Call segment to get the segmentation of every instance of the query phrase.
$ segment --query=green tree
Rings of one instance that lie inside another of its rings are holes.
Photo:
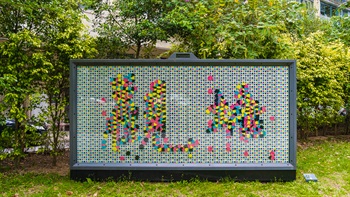
[[[15,120],[15,124],[13,144],[14,151],[11,154],[16,158],[16,162],[18,165],[19,158],[23,156],[24,149],[28,143],[27,134],[30,129],[27,123],[31,120],[30,111],[36,107],[38,103],[35,97],[36,93],[39,89],[40,83],[47,72],[45,65],[49,64],[46,62],[40,49],[42,42],[38,37],[28,30],[22,30],[16,33],[7,33],[8,41],[0,45],[0,55],[2,60],[0,70],[1,75],[0,82],[0,89],[3,97],[0,104],[0,109],[2,112],[7,111],[6,117]]]
[[[253,0],[245,1],[233,0],[229,1],[219,0],[211,1],[179,1],[177,5],[167,16],[166,25],[172,34],[180,44],[176,47],[185,51],[189,51],[202,58],[241,58],[245,59],[266,58],[289,58],[287,54],[289,43],[285,43],[285,34],[297,35],[296,37],[316,31],[318,22],[315,25],[314,15],[312,10],[308,10],[306,5],[291,1],[267,0]]]
[[[342,16],[344,17],[337,16],[333,16],[329,21],[329,25],[324,28],[325,35],[327,38],[329,42],[339,41],[345,44],[345,49],[349,50],[350,44],[350,34],[348,33],[350,30],[350,16]],[[349,112],[350,110],[350,63],[348,63],[348,69],[344,68],[343,72],[347,74],[347,83],[345,83],[343,88],[345,92],[345,94],[343,98],[345,105],[346,110]],[[346,134],[350,133],[350,113],[347,113],[345,119]],[[350,3],[349,1],[348,4]]]
[[[113,51],[106,51],[104,45],[98,45],[102,48],[98,48],[102,57],[110,57],[112,53],[121,54],[127,50],[131,50],[135,52],[135,58],[140,58],[142,47],[151,47],[155,45],[158,39],[164,41],[168,39],[167,33],[162,27],[162,18],[167,8],[166,0],[116,0],[111,3],[102,1],[98,1],[94,5],[96,17],[95,19],[96,29],[99,35],[98,39],[104,43],[114,43]],[[121,46],[117,48],[115,45]]]
[[[316,132],[319,127],[336,123],[339,121],[337,112],[344,104],[344,98],[346,93],[344,87],[349,82],[347,74],[348,72],[350,57],[349,49],[342,43],[338,41],[332,42],[328,42],[326,37],[323,32],[315,32],[295,43],[293,47],[295,52],[295,59],[297,59],[298,67],[298,71],[297,75],[298,81],[297,85],[298,89],[298,96],[297,100],[298,106],[298,125],[301,130],[301,137],[306,138],[308,134],[312,131]]]
[[[350,30],[350,16],[346,16],[342,17],[338,16],[333,16],[329,21],[329,23],[326,27],[325,25],[323,31],[326,32],[326,36],[330,42],[337,40],[339,40],[345,44],[345,45],[350,46],[350,34],[348,33]]]
[[[84,26],[81,21],[83,17],[83,15],[76,1],[69,0],[65,0],[61,1],[55,1],[51,2],[51,9],[45,13],[45,26],[42,31],[41,38],[44,42],[42,48],[45,59],[49,62],[51,66],[47,68],[48,70],[47,76],[42,84],[43,92],[43,101],[49,105],[44,109],[43,118],[51,125],[48,130],[49,135],[48,140],[51,147],[50,153],[53,157],[53,165],[55,166],[57,162],[57,156],[60,152],[60,145],[62,141],[61,124],[65,122],[67,118],[67,112],[66,110],[69,103],[69,60],[71,59],[88,58],[95,54],[95,44],[93,39],[88,36],[84,30]]]
[[[9,39],[0,45],[1,65],[0,72],[2,77],[0,79],[0,88],[3,96],[0,106],[2,111],[7,111],[6,117],[15,120],[16,124],[14,131],[14,152],[12,153],[18,160],[23,154],[24,147],[31,142],[27,140],[27,134],[31,127],[27,125],[29,121],[38,118],[30,115],[30,112],[37,107],[40,102],[47,102],[48,106],[42,115],[50,125],[48,139],[52,148],[53,160],[53,164],[55,164],[59,144],[60,124],[66,116],[64,108],[68,105],[69,71],[69,59],[87,57],[94,52],[94,43],[92,39],[83,32],[84,27],[81,21],[83,16],[80,8],[78,2],[71,0],[61,0],[31,1],[18,0],[14,1],[1,1],[0,10],[4,16],[0,18],[0,33]],[[40,97],[45,94],[44,98]]]
[[[98,51],[98,55],[97,53],[96,58],[103,59],[121,59],[128,58],[126,54],[126,53],[128,49],[127,45],[122,41],[120,37],[118,37],[111,31],[105,31],[103,32],[101,31],[96,39],[96,48]]]

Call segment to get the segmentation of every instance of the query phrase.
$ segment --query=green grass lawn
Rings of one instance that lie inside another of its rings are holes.
[[[316,141],[304,143],[298,147],[297,174],[297,180],[293,182],[275,182],[271,183],[249,182],[234,182],[229,180],[218,182],[212,182],[195,180],[164,183],[121,181],[117,182],[112,181],[102,182],[95,182],[88,180],[85,182],[79,182],[71,181],[68,176],[61,176],[54,174],[38,174],[28,173],[23,175],[15,174],[0,174],[0,196],[350,196],[350,143],[343,140],[335,140],[330,139],[323,141]],[[314,173],[317,177],[319,181],[310,183],[304,182],[303,173]]]

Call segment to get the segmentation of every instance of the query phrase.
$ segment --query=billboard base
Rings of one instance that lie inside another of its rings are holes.
[[[296,178],[296,170],[233,170],[235,171],[220,170],[170,170],[172,171],[166,170],[161,171],[157,170],[90,170],[70,170],[70,178],[74,180],[81,181],[86,181],[88,177],[93,180],[99,181],[110,180],[128,180],[145,181],[168,182],[184,180],[196,180],[219,181],[227,180],[238,181],[249,181],[272,182],[281,181],[285,182],[290,181],[294,181]]]

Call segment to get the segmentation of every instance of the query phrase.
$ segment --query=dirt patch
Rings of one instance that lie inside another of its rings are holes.
[[[7,173],[26,173],[31,172],[39,174],[55,173],[60,175],[63,176],[67,176],[69,172],[69,151],[65,151],[62,153],[63,154],[58,156],[57,161],[57,166],[52,166],[52,157],[48,154],[28,154],[20,163],[19,167],[15,170],[14,163],[11,159],[6,159],[2,161],[0,161],[0,172]]]
[[[330,136],[322,136],[310,137],[306,140],[301,140],[297,142],[297,146],[303,149],[322,143],[326,141],[331,141],[335,142],[337,141],[350,142],[350,135],[342,135],[334,136],[328,135]]]
[[[335,136],[324,136],[310,137],[309,140],[312,141],[319,141],[332,140],[345,141],[350,142],[350,135],[339,135]]]

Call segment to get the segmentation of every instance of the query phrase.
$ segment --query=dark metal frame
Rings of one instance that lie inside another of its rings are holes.
[[[217,180],[229,177],[234,180],[284,181],[291,181],[296,179],[296,142],[297,138],[296,127],[296,61],[294,60],[205,60],[197,59],[192,53],[175,53],[168,59],[146,60],[97,60],[93,59],[75,60],[70,60],[70,144],[70,173],[71,179],[78,180],[86,180],[86,178],[92,178],[98,180],[106,179],[111,177],[117,179],[123,177],[127,179],[157,181],[169,181],[185,179],[197,178],[209,180]],[[76,105],[77,101],[77,65],[87,66],[98,65],[104,66],[109,65],[117,65],[130,66],[135,65],[174,66],[184,66],[188,65],[199,66],[208,66],[212,65],[219,66],[255,66],[259,65],[272,66],[289,66],[289,163],[285,164],[268,164],[264,163],[250,164],[234,164],[172,164],[138,164],[130,164],[132,163],[122,164],[101,163],[99,164],[77,163],[77,109]]]

